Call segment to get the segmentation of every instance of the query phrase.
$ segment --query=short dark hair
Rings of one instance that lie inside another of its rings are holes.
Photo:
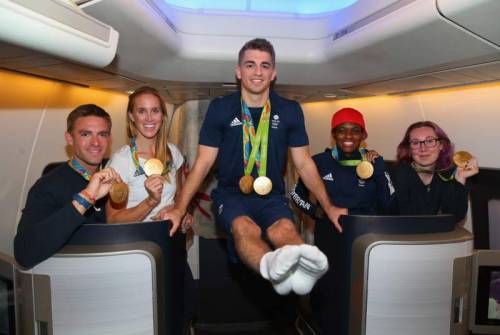
[[[257,50],[269,53],[271,56],[273,68],[275,65],[275,53],[273,45],[267,40],[262,38],[256,38],[254,39],[249,41],[245,43],[243,47],[240,50],[238,56],[238,64],[241,64],[245,51],[250,50]]]
[[[85,117],[90,116],[100,117],[106,120],[109,126],[110,131],[111,129],[112,123],[110,115],[106,111],[100,107],[94,104],[84,104],[86,105],[81,105],[76,108],[68,115],[67,120],[67,132],[71,132],[77,119],[81,117]]]

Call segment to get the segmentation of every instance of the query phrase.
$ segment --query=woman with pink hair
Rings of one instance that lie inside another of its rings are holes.
[[[466,184],[467,178],[478,173],[477,160],[473,157],[462,167],[454,167],[452,160],[454,148],[448,136],[436,123],[429,121],[420,121],[409,126],[397,150],[397,158],[398,164],[394,171],[393,180],[397,195],[400,214],[411,215],[454,214],[458,223],[465,217],[468,206],[468,188]]]

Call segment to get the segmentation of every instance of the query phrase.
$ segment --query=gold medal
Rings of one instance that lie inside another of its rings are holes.
[[[253,190],[254,179],[251,175],[247,175],[240,178],[239,182],[239,186],[242,193],[246,194],[250,194]]]
[[[116,183],[112,184],[109,193],[110,198],[113,203],[118,204],[124,203],[128,198],[128,194],[129,190],[128,185],[122,182],[120,183]]]
[[[260,195],[266,195],[271,192],[272,188],[272,181],[267,177],[265,176],[261,176],[254,180],[253,187],[256,193]]]
[[[361,163],[356,166],[356,172],[359,178],[363,179],[367,179],[371,177],[373,175],[374,169],[373,165],[368,161],[363,160]]]
[[[458,151],[453,154],[453,161],[456,166],[460,168],[465,168],[467,162],[473,158],[471,154],[465,151]]]
[[[151,158],[146,161],[144,165],[144,171],[146,175],[146,176],[157,175],[162,175],[164,169],[164,165],[163,164],[160,160],[155,158]]]

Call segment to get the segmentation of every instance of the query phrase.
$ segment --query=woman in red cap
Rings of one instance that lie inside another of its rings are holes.
[[[421,121],[409,126],[397,150],[397,158],[398,164],[394,170],[394,182],[397,192],[398,205],[400,214],[407,215],[432,215],[441,213],[446,214],[454,214],[458,223],[465,217],[468,206],[468,189],[466,185],[466,179],[478,173],[479,169],[475,157],[470,157],[465,161],[463,166],[455,168],[452,164],[453,145],[445,132],[436,123],[429,121]]]
[[[367,133],[364,118],[360,112],[352,108],[343,108],[334,114],[331,123],[331,133],[336,145],[332,148],[328,148],[323,152],[312,157],[317,167],[331,201],[335,206],[347,208],[349,214],[373,215],[392,210],[395,205],[394,192],[389,175],[385,169],[383,158],[374,151],[369,151],[361,147],[362,142],[367,138]],[[334,272],[330,271],[325,274],[320,285],[311,293],[311,304],[315,320],[322,333],[347,333],[346,324],[341,317],[342,313],[330,313],[338,310],[338,301],[340,297],[336,295],[342,285],[342,281]],[[317,247],[328,255],[337,254],[344,251],[336,249],[335,245],[343,245],[344,237],[336,232],[326,218],[322,218],[321,208],[309,199],[309,194],[300,179],[291,193],[291,198],[296,206],[315,220],[314,241]]]
[[[323,180],[331,201],[338,207],[348,208],[349,214],[356,214],[373,215],[390,209],[393,205],[393,195],[394,191],[389,175],[385,169],[383,158],[374,151],[370,151],[360,146],[367,137],[367,133],[363,116],[360,112],[352,108],[342,108],[333,115],[331,125],[331,133],[335,143],[334,147],[314,156],[313,159]],[[321,208],[310,201],[308,192],[300,178],[290,195],[297,207],[313,218],[321,217]]]

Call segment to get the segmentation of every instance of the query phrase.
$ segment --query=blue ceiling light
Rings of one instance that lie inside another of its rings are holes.
[[[359,0],[216,0],[162,0],[167,4],[189,9],[198,10],[236,11],[251,12],[277,13],[300,14],[306,15],[311,14],[319,14],[326,13],[341,9],[352,5]]]
[[[191,0],[162,0],[167,4],[188,9],[199,10],[214,10],[237,11],[246,11],[247,5],[247,0]]]
[[[263,12],[289,13],[294,14],[316,14],[327,13],[347,7],[358,1],[356,0],[271,0],[251,0],[250,3],[251,7],[251,11]]]

